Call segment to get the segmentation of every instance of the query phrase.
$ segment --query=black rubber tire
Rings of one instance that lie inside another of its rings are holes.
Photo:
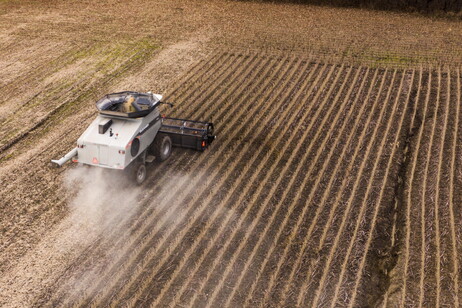
[[[168,159],[170,156],[172,152],[172,142],[170,136],[163,134],[158,134],[155,139],[153,145],[153,152],[155,157],[158,162],[162,162]]]
[[[146,178],[146,168],[145,164],[141,163],[135,163],[132,170],[134,180],[137,185],[141,185],[144,181]]]

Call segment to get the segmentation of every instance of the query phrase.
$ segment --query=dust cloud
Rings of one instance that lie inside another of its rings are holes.
[[[74,237],[74,245],[72,249],[80,252],[72,257],[77,268],[70,272],[60,287],[60,291],[71,302],[81,297],[100,275],[103,268],[115,263],[124,253],[123,245],[118,245],[119,249],[110,249],[119,239],[126,238],[130,232],[130,221],[139,211],[142,188],[135,185],[124,171],[99,168],[93,168],[81,166],[67,171],[64,177],[64,184],[70,195],[68,203],[69,213],[66,219],[69,227],[68,231],[60,235],[69,238]],[[90,263],[83,265],[76,258],[83,255],[85,261]],[[98,251],[91,248],[93,243],[98,243]],[[93,257],[88,259],[84,257],[90,253]]]
[[[68,214],[43,237],[39,244],[20,259],[17,264],[0,278],[0,289],[2,293],[0,300],[0,307],[20,307],[37,305],[36,299],[57,288],[67,298],[74,298],[91,285],[93,280],[98,277],[101,268],[110,264],[120,257],[121,252],[117,249],[110,252],[96,252],[91,249],[92,244],[97,242],[105,247],[129,233],[129,222],[140,209],[139,199],[141,188],[134,185],[129,180],[121,171],[116,172],[99,168],[78,167],[65,171],[63,181],[67,192]],[[89,253],[96,258],[90,258],[91,263],[84,265],[80,263],[79,258]]]
[[[63,182],[70,193],[71,197],[68,203],[69,207],[69,214],[68,219],[73,226],[80,233],[87,233],[87,235],[100,236],[106,236],[113,235],[124,231],[130,218],[138,211],[139,207],[138,199],[142,189],[130,182],[126,174],[118,170],[108,170],[101,168],[78,167],[70,170],[66,174]]]

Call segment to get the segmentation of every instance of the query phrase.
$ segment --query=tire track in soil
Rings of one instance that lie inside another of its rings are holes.
[[[330,283],[332,284],[327,283],[324,287],[323,298],[322,297],[323,302],[330,302],[330,307],[334,307],[335,304],[340,305],[339,299],[341,290],[341,284],[342,278],[346,273],[347,268],[345,265],[346,260],[347,262],[347,258],[345,258],[344,263],[341,267],[341,271],[338,275],[339,277],[338,281],[334,282]],[[372,114],[370,114],[368,120],[367,118],[366,123],[370,123]],[[347,255],[349,255],[350,251],[349,252],[348,250]],[[328,230],[323,231],[326,233],[327,231]],[[334,291],[332,289],[335,287]],[[358,143],[361,144],[361,141]]]
[[[424,88],[423,84],[425,80],[423,67],[418,70],[419,77],[415,78],[411,86],[411,90],[409,102],[413,110],[404,148],[404,159],[399,168],[398,174],[401,179],[400,185],[395,185],[395,199],[393,211],[393,221],[392,225],[390,250],[387,252],[389,260],[386,264],[387,275],[387,288],[380,304],[383,307],[387,307],[389,298],[391,296],[396,298],[403,286],[403,265],[402,258],[399,254],[403,249],[407,228],[407,219],[410,207],[407,201],[407,196],[409,173],[416,140],[416,134],[420,129],[422,123],[421,108],[421,99]],[[387,229],[376,231],[386,237]],[[367,288],[367,283],[363,282],[364,287],[363,290]]]
[[[425,87],[421,84],[419,85],[419,89],[425,88],[420,92],[424,93],[426,87],[426,95],[419,96],[419,105],[423,105],[423,111],[420,112],[421,122],[417,139],[415,144],[415,148],[412,150],[411,167],[408,178],[406,197],[407,201],[406,228],[406,236],[404,252],[405,256],[403,275],[403,287],[401,295],[401,301],[400,306],[406,304],[406,296],[412,294],[418,295],[418,292],[407,292],[408,277],[412,277],[411,281],[417,281],[421,278],[413,276],[417,271],[408,273],[409,268],[413,266],[412,263],[415,259],[410,257],[410,252],[414,250],[410,247],[415,243],[419,242],[419,239],[411,241],[411,230],[415,229],[418,230],[418,227],[412,228],[412,222],[420,221],[419,211],[413,215],[412,213],[414,208],[413,204],[420,204],[420,202],[413,202],[412,199],[415,177],[417,174],[417,168],[418,154],[421,153],[420,148],[422,143],[423,133],[426,126],[427,114],[428,107],[432,82],[432,76],[431,72],[426,72],[427,86]],[[412,216],[415,219],[411,219]]]
[[[307,267],[308,273],[304,276],[309,277],[317,273],[322,277],[317,276],[310,278],[310,285],[307,284],[308,280],[302,285],[301,292],[298,294],[297,305],[305,304],[305,301],[309,301],[311,299],[304,299],[304,297],[307,287],[311,290],[314,288],[317,289],[317,284],[313,287],[311,284],[318,281],[321,282],[326,279],[327,271],[320,269],[320,267],[329,269],[334,255],[338,250],[334,250],[336,249],[340,240],[341,230],[345,230],[346,219],[349,215],[356,216],[349,211],[355,211],[353,199],[357,194],[357,188],[359,185],[355,183],[353,191],[346,202],[347,206],[345,210],[340,223],[334,220],[333,220],[332,225],[339,225],[339,228],[334,231],[334,243],[331,245],[331,241],[327,241],[327,244],[322,242],[322,239],[329,240],[328,234],[324,235],[325,231],[324,227],[320,228],[321,236],[319,244],[317,246],[317,251],[321,251],[321,249],[328,250],[318,257],[318,260],[313,264],[315,265]],[[363,170],[371,172],[369,168],[365,168],[365,162],[368,162],[368,158],[371,150],[380,138],[381,137],[375,138],[372,144],[368,149],[360,169],[359,174],[363,174]],[[379,120],[379,124],[374,126],[374,137],[378,131],[380,135],[383,131],[379,129],[381,121],[386,121],[388,114],[384,112],[387,108],[382,108]],[[370,179],[369,173],[365,175],[357,178],[357,183],[361,179]],[[388,101],[389,95],[390,97],[392,87],[389,87],[385,101]],[[398,72],[395,70],[393,74],[391,85],[393,85],[396,76]],[[312,237],[314,241],[318,237],[315,229]],[[373,151],[372,157],[379,151]],[[323,259],[325,259],[326,264],[322,263]],[[310,295],[316,296],[310,292]],[[332,246],[332,250],[328,248]],[[368,185],[364,185],[365,188]]]
[[[410,197],[413,204],[417,204],[416,209],[416,218],[411,220],[411,225],[414,221],[417,224],[411,237],[410,245],[411,245],[410,253],[413,251],[412,247],[414,244],[419,255],[419,262],[415,262],[413,258],[409,257],[409,267],[408,267],[410,275],[418,274],[417,279],[407,280],[409,287],[414,289],[414,291],[406,292],[407,295],[414,295],[418,298],[412,299],[414,303],[419,301],[420,293],[420,282],[423,277],[421,277],[421,268],[424,264],[423,259],[424,250],[422,249],[424,233],[424,223],[423,225],[425,215],[424,206],[424,202],[421,200],[423,193],[419,190],[412,188],[414,187],[421,189],[424,185],[424,178],[422,175],[425,171],[427,149],[424,147],[426,146],[425,137],[423,137],[418,144],[419,148],[419,153],[415,153],[416,160],[413,164],[415,169],[415,176],[413,179],[414,183],[409,187],[413,189]],[[432,117],[428,114],[433,114],[435,105],[430,99],[432,92],[434,89],[434,85],[437,80],[434,75],[434,71],[429,71],[428,89],[425,98],[425,103],[427,107],[426,114],[423,115],[424,119],[422,123],[422,136],[430,136],[428,129],[432,127],[428,123],[432,121]],[[413,272],[412,267],[415,267]]]

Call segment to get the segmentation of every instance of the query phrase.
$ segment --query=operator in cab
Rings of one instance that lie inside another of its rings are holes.
[[[135,107],[132,105],[136,98],[131,95],[127,96],[127,97],[125,101],[122,105],[121,111],[127,113],[131,113],[136,111]]]

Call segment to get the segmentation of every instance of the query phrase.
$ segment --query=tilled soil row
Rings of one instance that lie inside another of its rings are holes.
[[[426,74],[429,78],[422,80],[420,109],[424,112],[419,130],[415,137],[415,142],[411,145],[412,157],[407,168],[405,197],[407,210],[402,222],[409,228],[402,238],[404,254],[399,260],[398,266],[401,270],[392,274],[392,288],[386,300],[392,303],[419,303],[433,306],[452,305],[459,302],[459,286],[460,275],[457,271],[460,258],[457,248],[458,243],[457,220],[461,218],[455,211],[456,194],[454,194],[454,184],[458,177],[456,173],[457,151],[460,110],[457,106],[460,82],[456,70],[440,68]]]
[[[140,278],[139,282],[143,281],[147,281],[148,282],[152,280],[155,281],[160,282],[161,285],[157,284],[159,283],[153,284],[150,288],[149,283],[146,287],[142,287],[146,290],[146,295],[141,295],[144,294],[137,291],[138,287],[135,288],[130,292],[131,288],[126,289],[127,294],[128,295],[121,298],[120,299],[124,302],[132,298],[131,292],[139,294],[142,298],[151,298],[152,301],[156,296],[156,295],[154,291],[157,290],[162,290],[162,286],[163,282],[168,281],[170,275],[174,275],[171,277],[175,277],[174,273],[177,271],[176,268],[178,264],[182,265],[186,263],[183,258],[183,253],[181,253],[181,250],[173,254],[178,256],[178,259],[176,261],[171,259],[165,254],[171,252],[168,250],[164,250],[167,251],[158,256],[153,259],[154,260],[147,263],[148,264],[155,264],[158,262],[155,260],[161,260],[165,259],[166,264],[167,268],[163,269],[160,266],[159,273],[162,273],[162,276],[160,276],[156,279],[153,279],[157,276],[150,276],[154,274],[149,274],[150,279],[142,279]],[[204,260],[204,259],[200,254],[198,255],[195,254],[202,250],[199,247],[203,247],[202,245],[206,244],[205,247],[210,247],[206,243],[208,242],[202,242],[203,244],[198,246],[199,250],[198,248],[195,249],[196,252],[191,255],[188,251],[191,251],[192,248],[188,248],[191,246],[181,246],[184,252],[188,253],[189,256],[193,258],[196,257],[200,259],[198,260]],[[196,233],[199,229],[191,227],[192,229],[186,233],[184,233],[186,237],[192,239],[186,242],[192,242],[196,241],[201,242],[201,241],[195,239],[198,233]],[[239,176],[239,170],[241,169],[237,169],[236,168],[235,173],[234,172],[230,174],[230,178],[225,181],[223,185],[228,185],[233,182],[232,179],[234,174],[234,176]],[[114,299],[110,294],[118,294],[112,290],[111,289],[111,293],[110,293],[109,292],[107,297],[102,297],[100,302],[98,299],[98,303],[103,303],[107,301],[107,300]],[[212,204],[217,204],[214,206],[219,206],[220,203],[220,194],[219,194],[214,198],[219,198],[219,199],[215,199],[213,198],[210,200],[215,200],[217,201],[212,201]],[[212,225],[211,224],[212,228],[211,230],[216,230],[217,227],[218,229],[219,224],[215,220]],[[207,272],[202,275],[208,276],[209,280],[209,281],[213,281],[214,277],[214,275],[209,276],[211,275]],[[279,195],[285,191],[279,189],[275,192]],[[194,195],[186,194],[186,198],[184,199],[188,199],[192,197],[194,198]],[[204,218],[200,218],[201,216],[197,218],[200,219],[201,223],[204,223]],[[134,282],[132,283],[135,287],[139,285],[139,283]],[[209,95],[205,95],[204,97],[208,99],[212,96]],[[156,241],[155,239],[150,245],[155,245]],[[219,80],[220,80],[220,76],[223,77],[223,73],[218,75]],[[220,292],[218,298],[223,299]],[[226,230],[233,230],[233,228],[228,228],[227,226]],[[343,93],[341,101],[345,98]],[[204,285],[200,284],[205,288],[207,288],[207,285]],[[320,162],[319,161],[316,165],[319,167]],[[165,243],[169,242],[169,240],[164,240]],[[285,179],[291,179],[291,176],[289,176],[289,177]],[[199,202],[196,206],[201,206]],[[261,228],[265,227],[262,224],[260,228]],[[340,86],[340,84],[334,83],[338,86]],[[213,217],[212,211],[212,213],[208,213]],[[208,237],[205,234],[204,239]],[[146,253],[142,253],[139,255],[143,255]],[[174,237],[170,237],[171,239],[176,238]],[[216,253],[211,254],[216,256]],[[270,216],[271,212],[267,214]],[[168,274],[172,272],[173,270],[173,274]],[[346,77],[342,77],[343,80]],[[221,217],[223,215],[221,215],[217,217]],[[164,232],[168,232],[165,229]],[[200,235],[203,232],[199,232]],[[232,243],[230,247],[233,247]],[[140,277],[144,277],[142,274]],[[184,287],[180,287],[181,290]],[[181,270],[179,270],[183,272],[185,271]],[[221,196],[222,199],[224,197],[222,196]],[[139,260],[137,263],[139,264]],[[193,264],[195,263],[191,261]],[[164,257],[161,256],[164,255]],[[279,286],[279,284],[276,285]],[[282,215],[281,218],[282,220]],[[192,231],[195,230],[197,231]],[[273,232],[275,231],[270,231]],[[94,288],[97,289],[99,288]],[[119,297],[121,296],[116,296]]]

